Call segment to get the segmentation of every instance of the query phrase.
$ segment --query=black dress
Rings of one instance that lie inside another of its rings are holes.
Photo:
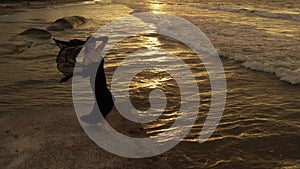
[[[113,108],[114,104],[113,97],[110,91],[107,87],[106,76],[105,77],[104,64],[104,60],[103,58],[99,66],[99,62],[93,62],[87,66],[87,68],[84,72],[85,75],[89,75],[90,77],[90,83],[93,90],[94,95],[95,99],[94,107],[92,111],[89,115],[82,116],[81,119],[86,122],[89,123],[95,124],[104,120],[99,113],[99,109],[104,119],[110,113]]]

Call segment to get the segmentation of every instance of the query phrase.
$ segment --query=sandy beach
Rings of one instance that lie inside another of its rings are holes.
[[[82,129],[76,117],[76,115],[72,106],[64,107],[37,107],[37,108],[17,110],[10,112],[1,112],[0,116],[1,122],[1,164],[2,168],[12,169],[17,168],[21,169],[30,168],[92,168],[115,169],[131,168],[138,169],[142,168],[149,169],[165,169],[170,167],[165,161],[163,156],[141,159],[136,159],[126,158],[115,155],[100,148],[91,140],[87,136]],[[146,136],[141,126],[132,124],[122,119],[116,112],[112,112],[109,122],[115,129],[132,136],[139,137]]]

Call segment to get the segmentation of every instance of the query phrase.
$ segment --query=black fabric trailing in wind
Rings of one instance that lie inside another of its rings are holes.
[[[57,69],[65,75],[60,81],[60,83],[68,81],[71,78],[76,74],[80,74],[78,73],[73,73],[76,62],[76,58],[82,49],[86,42],[86,41],[75,39],[73,39],[69,41],[64,41],[58,40],[53,38],[53,39],[56,44],[60,49],[60,50],[57,56],[56,61],[57,65]]]

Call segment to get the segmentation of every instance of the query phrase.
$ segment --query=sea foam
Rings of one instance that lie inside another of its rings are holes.
[[[300,84],[300,59],[296,57],[287,57],[283,59],[282,58],[279,60],[271,58],[273,57],[257,58],[249,58],[245,56],[233,54],[221,51],[218,51],[219,55],[219,56],[238,61],[242,62],[242,64],[241,65],[245,67],[253,70],[262,71],[266,72],[273,73],[281,80],[290,82],[292,84]],[[277,56],[272,56],[275,57]]]

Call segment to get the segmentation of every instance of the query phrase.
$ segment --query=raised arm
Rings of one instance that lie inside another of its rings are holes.
[[[106,36],[102,36],[104,37],[97,38],[97,40],[102,41],[100,45],[97,46],[96,50],[98,53],[102,53],[102,52],[108,41],[108,37]]]

